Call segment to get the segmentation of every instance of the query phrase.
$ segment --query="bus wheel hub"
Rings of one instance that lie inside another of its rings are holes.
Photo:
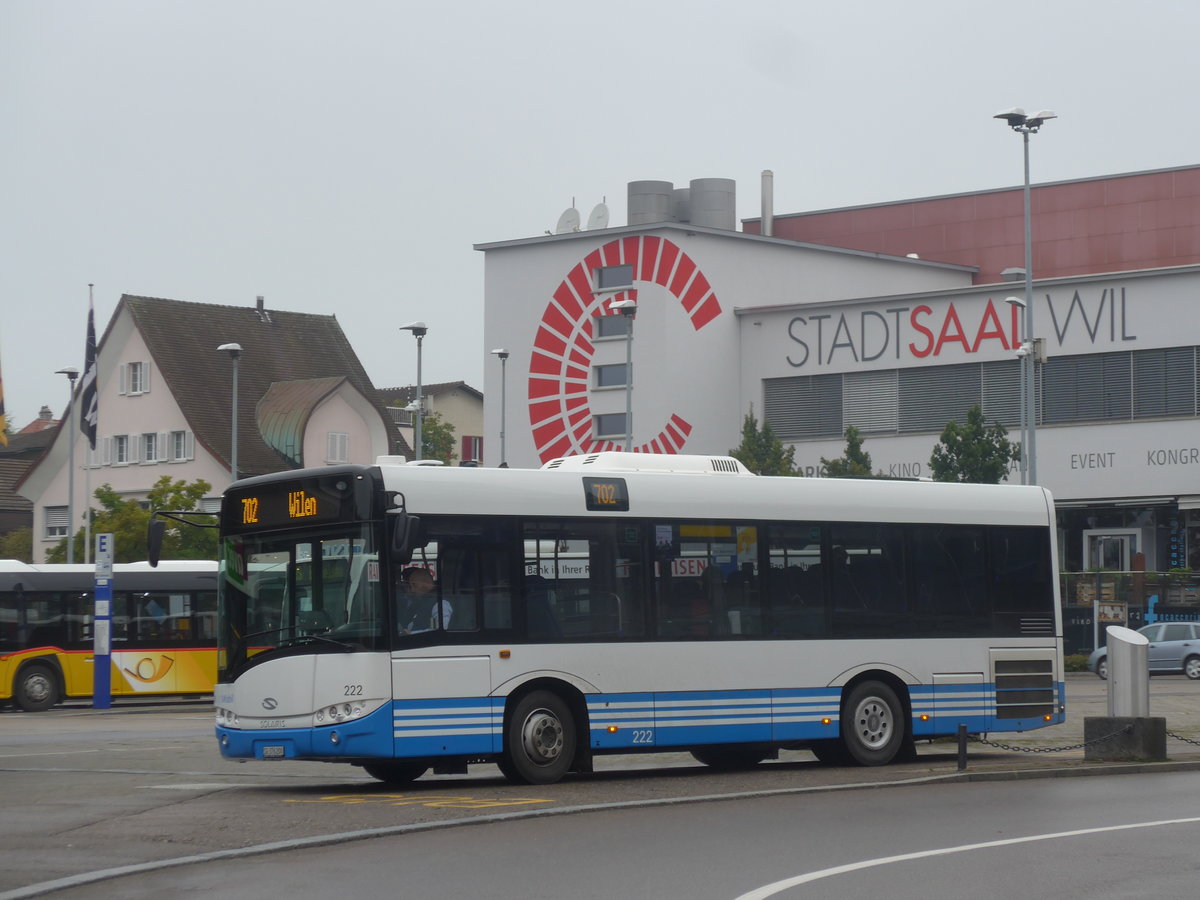
[[[523,730],[523,743],[528,756],[532,759],[545,762],[553,760],[560,756],[563,748],[563,727],[555,716],[545,709],[540,709],[532,713],[526,720]]]

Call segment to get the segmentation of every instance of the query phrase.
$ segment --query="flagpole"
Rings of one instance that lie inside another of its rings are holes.
[[[81,413],[88,416],[90,423],[90,430],[86,429],[89,439],[88,444],[93,454],[95,450],[96,430],[97,422],[95,414],[98,408],[97,399],[97,386],[98,366],[96,356],[94,321],[93,283],[89,283],[89,305],[88,328],[84,382],[91,374],[91,398],[89,407],[81,409]],[[90,462],[86,448],[84,452],[85,484],[84,510],[85,526],[84,563],[91,564]],[[86,383],[81,391],[81,407],[83,404],[83,392],[86,388]]]

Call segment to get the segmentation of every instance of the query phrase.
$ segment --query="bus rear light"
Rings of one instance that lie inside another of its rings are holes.
[[[609,725],[607,728],[607,732],[611,734],[617,733],[619,727],[614,725]]]
[[[927,714],[921,714],[918,719],[922,722],[927,722],[930,720],[930,716]]]
[[[832,724],[832,719],[828,717],[821,718],[821,724],[828,725]]]

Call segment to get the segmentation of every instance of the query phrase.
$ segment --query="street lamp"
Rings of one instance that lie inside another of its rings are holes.
[[[418,321],[401,326],[399,330],[406,330],[412,332],[417,342],[417,378],[415,402],[416,406],[414,434],[415,452],[416,460],[422,460],[422,428],[423,408],[422,385],[422,345],[423,339],[428,329],[424,322]]]
[[[74,389],[80,371],[72,366],[64,369],[57,370],[55,374],[63,374],[69,379],[70,387],[68,414],[68,449],[69,457],[67,518],[68,522],[67,539],[67,563],[74,563],[73,539],[74,533],[74,449],[76,440],[75,429],[75,411],[76,407]]]
[[[618,311],[627,319],[627,356],[625,378],[626,376],[626,428],[625,451],[632,452],[632,356],[633,322],[636,315],[637,303],[632,299],[628,298],[610,303],[610,309]]]
[[[1027,433],[1028,425],[1026,405],[1027,385],[1027,372],[1025,360],[1029,355],[1027,346],[1022,339],[1018,336],[1019,347],[1016,351],[1019,367],[1020,413],[1020,431],[1021,451],[1020,462],[1021,484],[1028,484],[1028,437]],[[1027,306],[1025,301],[1017,297],[1007,297],[1005,302],[1015,309],[1025,310]]]
[[[1022,108],[1014,108],[997,114],[993,117],[1004,120],[1012,130],[1022,135],[1024,152],[1024,195],[1025,292],[1024,341],[1032,345],[1034,332],[1032,275],[1031,198],[1030,186],[1029,135],[1038,132],[1046,121],[1057,117],[1053,111],[1043,110],[1031,116],[1027,116]],[[1036,381],[1035,354],[1031,352],[1024,356],[1026,394],[1025,398],[1028,446],[1023,448],[1023,458],[1028,457],[1028,483],[1037,484],[1036,463]]]
[[[500,437],[501,459],[500,467],[507,467],[505,442],[506,404],[506,363],[510,354],[507,349],[499,348],[490,352],[500,359],[502,368],[501,393],[501,414]]]
[[[237,343],[228,343],[218,346],[217,351],[229,353],[232,365],[231,442],[231,472],[233,481],[238,481],[238,375],[239,363],[242,347]]]

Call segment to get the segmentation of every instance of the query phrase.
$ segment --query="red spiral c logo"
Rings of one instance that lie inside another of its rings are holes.
[[[699,267],[671,241],[656,236],[642,235],[613,240],[593,252],[573,268],[554,293],[543,314],[530,357],[528,388],[529,414],[535,448],[542,463],[561,456],[624,449],[613,441],[595,440],[591,435],[593,417],[588,397],[589,373],[594,354],[592,320],[597,315],[613,314],[605,302],[623,298],[622,294],[598,298],[593,292],[590,273],[597,268],[619,265],[633,265],[635,286],[638,282],[662,286],[680,302],[694,329],[698,331],[723,312],[717,298]],[[636,452],[678,454],[693,429],[691,425],[674,412],[655,438],[634,448]]]

